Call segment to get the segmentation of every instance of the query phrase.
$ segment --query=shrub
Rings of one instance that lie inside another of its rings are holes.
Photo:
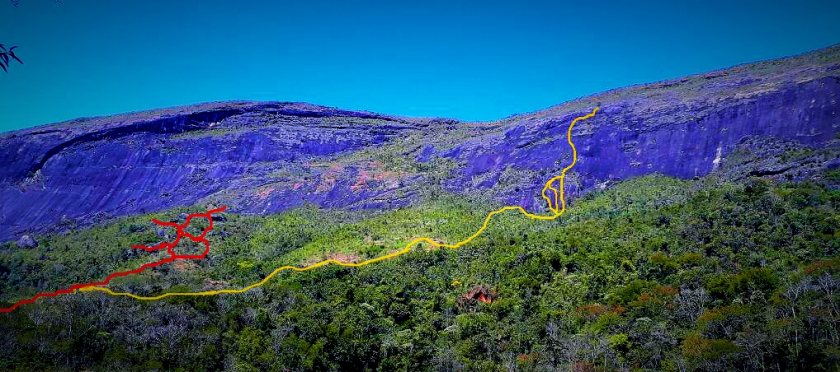
[[[684,340],[681,347],[683,355],[687,357],[702,360],[716,360],[739,351],[739,347],[729,341],[720,339],[705,339],[698,335],[694,334]]]

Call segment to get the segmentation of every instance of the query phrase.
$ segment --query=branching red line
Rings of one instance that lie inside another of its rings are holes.
[[[211,210],[205,213],[193,214],[188,215],[184,224],[179,224],[172,222],[165,222],[154,219],[152,221],[156,224],[163,226],[173,227],[177,229],[177,236],[174,242],[163,242],[151,247],[140,245],[135,245],[131,247],[135,249],[140,249],[150,252],[157,251],[165,248],[170,257],[168,257],[155,262],[145,264],[134,270],[113,273],[100,282],[82,283],[73,285],[68,288],[49,293],[41,293],[29,299],[22,300],[7,308],[0,308],[0,313],[7,313],[12,311],[23,304],[32,303],[38,299],[44,297],[55,297],[60,294],[69,294],[78,289],[91,286],[99,286],[108,284],[113,278],[126,276],[140,273],[146,269],[158,266],[179,259],[204,259],[209,252],[210,248],[210,243],[205,237],[207,233],[213,229],[213,225],[212,214],[221,212],[225,210],[227,206],[223,206],[219,208]],[[173,250],[177,245],[183,236],[195,242],[199,242],[204,243],[205,249],[202,254],[190,255],[176,254]],[[209,224],[199,236],[194,236],[183,230],[189,225],[192,218],[206,218]]]

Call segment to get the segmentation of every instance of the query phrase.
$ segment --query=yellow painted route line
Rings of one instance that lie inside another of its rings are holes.
[[[600,108],[595,108],[591,113],[574,119],[568,129],[567,136],[568,142],[572,149],[573,155],[571,164],[562,170],[561,175],[551,178],[545,185],[542,191],[542,196],[548,203],[549,208],[553,214],[548,216],[537,215],[529,213],[519,206],[507,206],[489,213],[480,229],[468,238],[455,244],[438,243],[427,237],[418,238],[407,244],[402,250],[358,263],[345,263],[331,258],[306,267],[284,266],[276,269],[261,281],[240,289],[228,289],[198,292],[172,292],[154,296],[139,296],[131,293],[121,292],[114,292],[107,288],[94,286],[79,288],[80,292],[98,291],[107,293],[116,296],[125,296],[140,300],[159,300],[167,297],[180,296],[208,296],[229,293],[242,293],[263,285],[282,271],[289,270],[300,272],[311,270],[331,263],[347,267],[359,267],[399,256],[410,251],[412,246],[424,242],[437,247],[456,249],[470,242],[481,234],[487,227],[493,216],[509,210],[518,210],[524,215],[533,219],[542,220],[552,220],[557,218],[565,212],[566,206],[564,195],[564,183],[566,172],[575,166],[577,157],[576,149],[571,139],[571,132],[574,126],[578,121],[593,117]],[[560,181],[559,190],[554,188],[552,184],[556,180]],[[553,200],[545,192],[550,189],[553,193]]]

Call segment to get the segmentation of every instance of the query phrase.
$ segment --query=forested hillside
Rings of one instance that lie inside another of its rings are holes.
[[[538,222],[515,214],[501,215],[481,237],[456,251],[418,246],[412,252],[395,259],[355,269],[330,266],[303,273],[285,273],[263,286],[243,294],[144,302],[95,292],[49,298],[0,316],[0,370],[170,370],[174,371],[431,370],[533,371],[556,370],[778,370],[833,371],[840,367],[840,212],[839,172],[831,170],[803,183],[752,177],[735,182],[714,175],[690,182],[656,175],[633,179],[577,200],[562,219]],[[380,213],[360,213],[305,207],[271,217],[224,215],[209,236],[213,248],[208,259],[177,264],[112,282],[111,289],[141,294],[243,286],[257,281],[280,264],[312,262],[329,256],[350,262],[394,250],[414,236],[432,235],[448,242],[470,235],[493,204],[481,198],[446,195],[422,205]],[[107,226],[39,238],[39,249],[26,249],[9,242],[0,251],[0,306],[43,290],[92,279],[153,260],[156,255],[128,249],[131,244],[164,241],[172,231],[157,231],[150,217],[178,221],[180,213],[204,208],[199,207],[129,218]]]

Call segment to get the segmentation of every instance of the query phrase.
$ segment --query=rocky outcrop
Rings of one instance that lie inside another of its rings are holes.
[[[39,244],[37,240],[28,235],[23,235],[18,239],[17,244],[19,247],[24,248],[34,248],[39,246]]]
[[[837,145],[837,135],[840,131],[840,106],[836,103],[840,95],[840,78],[832,76],[808,78],[800,75],[800,81],[779,83],[777,87],[738,99],[736,93],[723,99],[700,96],[694,99],[675,99],[669,106],[657,101],[611,100],[609,96],[588,98],[602,101],[602,108],[596,116],[575,127],[573,139],[577,145],[578,161],[568,187],[573,195],[601,184],[607,184],[653,172],[684,178],[703,176],[723,165],[727,156],[753,136],[783,139],[798,146],[820,148]],[[442,153],[465,162],[458,178],[449,183],[450,190],[461,190],[477,178],[490,180],[474,187],[495,190],[505,172],[518,174],[528,187],[523,187],[523,181],[498,192],[507,195],[508,201],[534,207],[542,203],[538,196],[546,175],[557,173],[570,162],[570,151],[565,137],[569,122],[584,111],[573,112],[519,119],[507,124],[504,136],[487,136],[486,140],[463,144],[456,153]],[[780,165],[773,171],[757,169],[749,170],[755,175],[780,174],[794,165]]]
[[[223,191],[251,191],[268,182],[270,174],[289,168],[300,168],[304,162],[379,144],[404,133],[418,130],[423,126],[405,120],[364,113],[335,110],[301,104],[255,103],[162,117],[151,120],[131,121],[118,125],[90,125],[83,122],[71,127],[60,125],[53,128],[16,132],[1,138],[0,157],[5,164],[0,175],[0,239],[6,240],[22,232],[43,227],[85,225],[116,216],[154,211],[180,205],[190,205],[207,196]],[[242,200],[244,210],[249,211],[247,200]],[[303,203],[299,199],[288,206]]]
[[[626,179],[654,172],[690,179],[726,169],[738,171],[732,175],[783,176],[791,173],[791,161],[759,161],[769,153],[780,159],[796,149],[830,149],[838,147],[840,78],[840,46],[783,60],[765,62],[659,83],[619,89],[572,101],[543,111],[488,123],[464,123],[448,119],[413,119],[342,110],[297,103],[233,102],[206,104],[100,118],[87,118],[0,135],[0,242],[17,239],[24,235],[84,226],[121,216],[196,204],[225,204],[230,212],[267,214],[311,203],[327,208],[388,208],[407,205],[429,194],[424,191],[439,187],[455,193],[486,193],[500,201],[538,210],[545,207],[538,196],[544,182],[571,162],[571,152],[565,137],[570,120],[601,106],[595,118],[578,123],[572,134],[578,150],[578,163],[567,179],[567,189],[572,196]],[[830,167],[834,159],[824,154],[806,158],[810,170]],[[752,148],[752,159],[727,168],[730,154]]]

